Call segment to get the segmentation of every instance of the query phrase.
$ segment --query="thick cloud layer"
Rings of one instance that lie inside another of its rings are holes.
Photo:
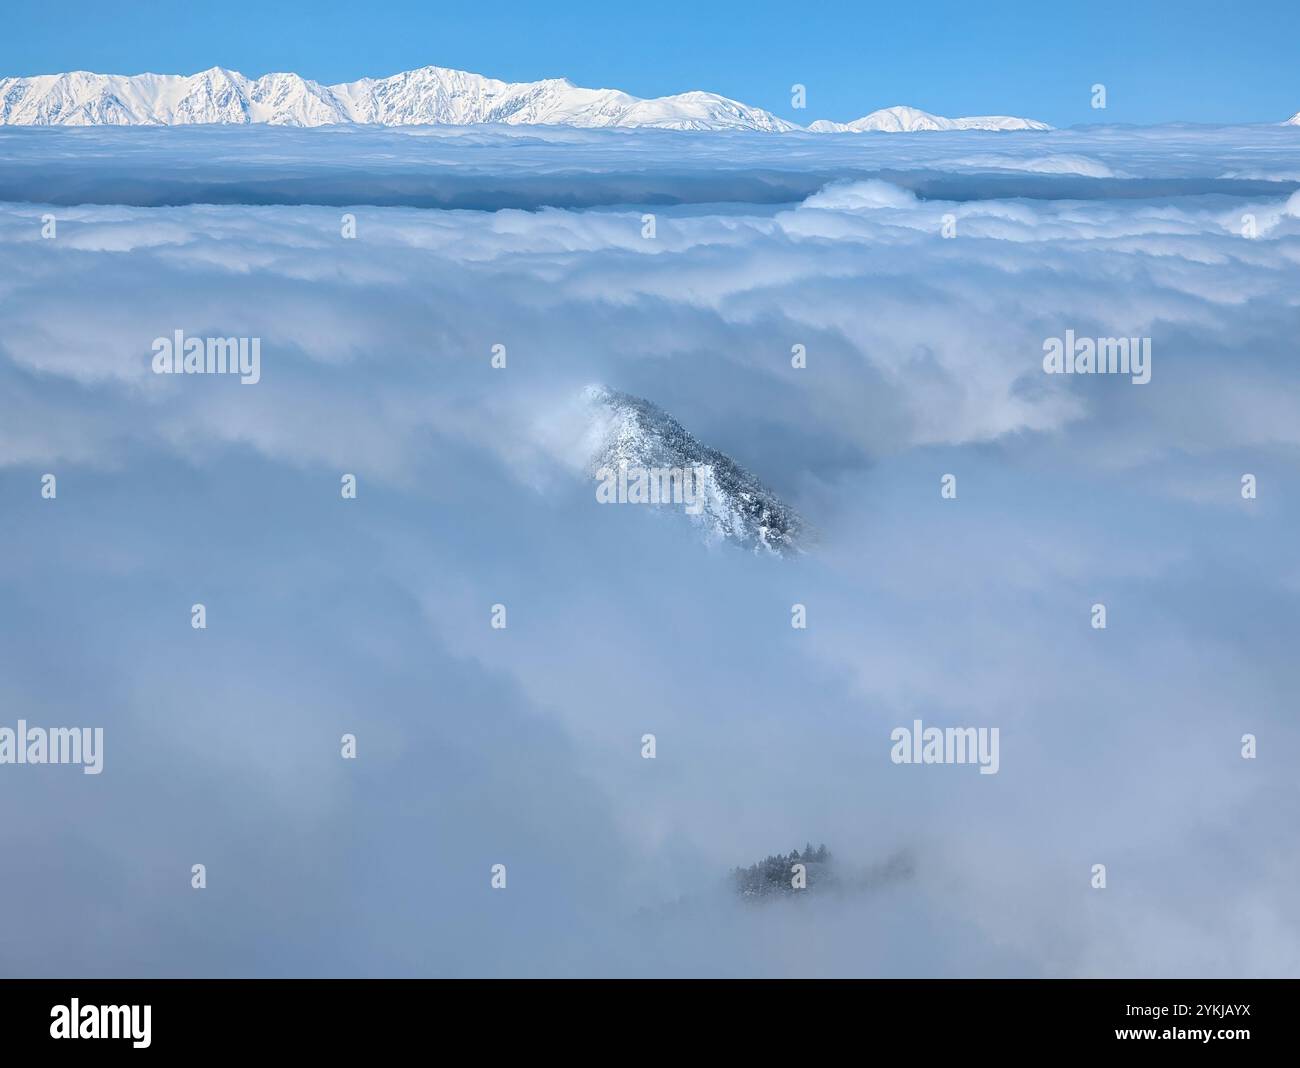
[[[0,200],[73,205],[295,204],[400,206],[477,210],[596,207],[633,203],[668,205],[712,203],[771,204],[801,201],[832,180],[881,178],[931,197],[961,200],[1024,197],[1047,200],[1152,197],[1217,192],[1245,197],[1298,188],[1296,126],[1217,127],[1180,125],[1145,129],[1097,126],[1029,133],[830,134],[733,132],[689,135],[660,130],[589,130],[555,127],[330,127],[308,130],[274,127],[70,128],[0,127]]]
[[[1294,340],[1300,277],[1300,205],[1293,193],[1297,131],[1181,128],[1024,136],[806,137],[375,131],[283,131],[4,131],[8,203],[0,204],[0,721],[105,727],[105,770],[0,766],[1,848],[22,861],[0,888],[0,908],[30,921],[0,935],[6,974],[1294,974],[1298,971],[1295,645],[1300,573],[1294,555],[1300,404]],[[575,396],[592,381],[650,399],[761,478],[819,528],[814,552],[785,561],[702,544],[674,517],[597,504],[573,457]],[[906,856],[911,877],[838,895],[743,907],[724,889],[727,869],[823,840],[850,872]],[[1000,727],[1001,770],[892,764],[890,731],[912,723]],[[152,340],[185,334],[261,338],[261,379],[152,373]],[[1065,334],[1151,338],[1152,378],[1043,374],[1043,342]],[[526,207],[563,202],[597,207],[454,211],[370,205],[398,180],[478,193],[510,181]],[[347,199],[270,207],[271,188],[326,189],[337,172]],[[178,184],[231,189],[222,205],[136,206],[173,198]],[[339,759],[343,732],[357,734],[358,760]],[[357,500],[340,499],[341,474],[358,476]],[[508,889],[490,889],[493,863],[508,865]],[[190,629],[192,603],[207,605],[208,629]],[[202,862],[210,887],[190,889],[190,865]],[[57,474],[57,499],[40,498],[42,474]],[[790,628],[793,603],[807,606],[807,630]],[[1107,865],[1107,889],[1090,887],[1092,865]]]

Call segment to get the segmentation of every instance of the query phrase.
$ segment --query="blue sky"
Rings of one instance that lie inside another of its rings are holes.
[[[0,77],[83,69],[112,73],[191,73],[217,64],[253,75],[287,69],[326,83],[382,75],[429,64],[462,68],[512,81],[564,75],[579,84],[620,88],[645,97],[699,88],[716,91],[799,121],[854,118],[880,107],[903,103],[944,114],[1010,113],[1035,117],[1059,126],[1085,122],[1273,122],[1300,111],[1300,71],[1294,57],[1300,32],[1300,6],[1289,0],[1236,3],[1227,14],[1218,4],[1107,2],[1065,5],[937,1],[927,4],[657,3],[646,9],[582,1],[552,5],[498,3],[470,9],[461,4],[394,2],[365,5],[296,1],[243,7],[141,3],[114,9],[100,3],[17,6],[6,14],[6,33],[0,41]],[[1108,109],[1103,113],[1089,108],[1089,88],[1098,81],[1108,87]],[[808,86],[808,111],[790,109],[790,85]]]

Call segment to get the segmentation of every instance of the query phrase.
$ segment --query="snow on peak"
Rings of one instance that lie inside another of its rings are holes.
[[[878,110],[848,123],[838,123],[819,119],[808,127],[809,131],[850,133],[869,132],[910,132],[964,130],[1011,131],[1022,130],[1051,130],[1047,124],[1034,120],[1008,116],[979,116],[952,118],[934,115],[918,109],[905,106],[896,106]]]

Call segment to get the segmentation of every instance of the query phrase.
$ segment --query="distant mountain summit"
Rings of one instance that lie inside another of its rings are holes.
[[[905,106],[897,106],[878,110],[848,123],[838,123],[821,119],[809,125],[808,130],[815,132],[858,133],[863,132],[908,132],[970,130],[1001,131],[1050,130],[1050,126],[1039,121],[1009,116],[978,116],[958,118],[948,118]]]
[[[652,99],[639,98],[618,90],[581,88],[562,78],[511,84],[464,71],[429,66],[387,77],[326,86],[292,73],[273,73],[254,79],[218,66],[191,76],[148,74],[128,76],[79,72],[0,79],[0,125],[114,125],[263,124],[305,127],[353,123],[392,125],[546,124],[590,128],[606,127],[712,131],[745,130],[779,133],[803,129],[771,113],[713,93],[696,91]],[[905,131],[939,129],[1049,129],[1044,124],[1005,116],[949,120],[908,108],[890,108],[846,124],[818,121],[807,128],[815,132]]]

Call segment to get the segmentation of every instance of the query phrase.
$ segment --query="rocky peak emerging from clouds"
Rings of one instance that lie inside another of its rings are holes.
[[[603,467],[617,471],[625,463],[629,469],[693,468],[704,472],[700,490],[702,507],[698,515],[691,515],[709,541],[728,541],[758,552],[765,551],[782,555],[798,552],[810,534],[802,518],[750,473],[721,451],[703,445],[667,412],[646,400],[596,384],[583,392],[591,423],[590,441],[593,446],[587,470],[594,478]]]

